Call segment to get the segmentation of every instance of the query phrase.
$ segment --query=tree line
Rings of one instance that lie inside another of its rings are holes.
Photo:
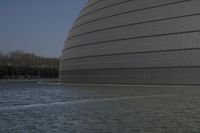
[[[59,58],[51,58],[41,57],[34,54],[21,51],[14,51],[7,54],[0,52],[0,79],[29,79],[48,78],[58,78],[59,74]]]

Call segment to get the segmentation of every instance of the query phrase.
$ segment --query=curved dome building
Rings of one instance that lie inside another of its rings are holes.
[[[89,0],[85,7],[75,21],[70,31],[63,50],[60,67],[60,78],[61,82],[70,83],[122,83],[145,84],[200,84],[200,0]]]

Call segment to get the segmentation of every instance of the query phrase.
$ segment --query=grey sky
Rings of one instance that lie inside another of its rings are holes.
[[[0,51],[4,52],[4,53],[15,50],[22,50],[28,52],[36,53],[37,55],[49,57],[56,57],[60,56],[64,41],[66,39],[67,33],[72,23],[77,16],[79,12],[84,6],[87,0],[1,0],[0,3]]]

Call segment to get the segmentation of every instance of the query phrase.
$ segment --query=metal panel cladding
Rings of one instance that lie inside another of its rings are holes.
[[[85,6],[74,23],[65,42],[65,45],[62,53],[60,69],[60,78],[61,82],[70,83],[117,83],[122,84],[124,83],[137,84],[200,84],[200,0],[90,0]]]

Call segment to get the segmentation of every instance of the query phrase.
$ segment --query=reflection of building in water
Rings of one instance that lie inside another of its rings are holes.
[[[200,0],[90,0],[75,21],[67,39],[65,45],[62,55],[60,70],[60,78],[62,82],[77,83],[159,83],[196,84],[200,83],[200,7]]]

